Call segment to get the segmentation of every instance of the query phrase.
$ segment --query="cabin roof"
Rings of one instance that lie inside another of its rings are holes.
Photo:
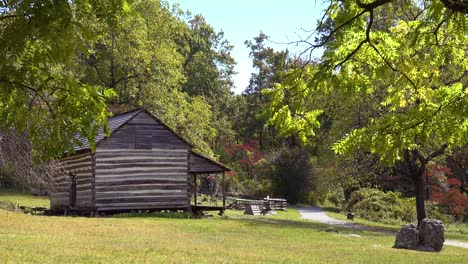
[[[113,116],[108,118],[108,128],[111,134],[115,132],[119,128],[143,110],[144,109],[138,109],[119,114]],[[79,151],[87,149],[90,149],[89,141],[78,133],[75,135],[75,139],[81,143],[81,146],[77,145],[73,146],[75,151]],[[98,128],[98,132],[94,142],[96,145],[105,138],[105,134],[102,126]]]
[[[232,171],[228,167],[221,163],[203,155],[192,150],[190,152],[191,157],[191,161],[193,160],[192,158],[195,157],[201,158],[203,160],[216,167],[218,169],[214,169],[211,167],[207,166],[203,166],[203,164],[198,164],[201,166],[197,166],[198,168],[196,169],[192,167],[190,169],[190,173],[195,174],[216,173],[227,171]]]
[[[141,108],[130,111],[118,114],[108,118],[108,128],[110,132],[109,138],[116,131],[140,113],[144,112],[148,114],[177,137],[185,143],[191,148],[194,148],[191,144],[173,130],[163,122],[148,111]],[[190,150],[190,155],[201,158],[209,163],[214,166],[220,168],[215,170],[211,169],[208,169],[202,173],[214,173],[226,171],[230,171],[230,169],[223,164],[203,155],[192,150]],[[90,146],[89,141],[85,138],[78,134],[74,136],[81,144],[81,146],[75,145],[74,148],[75,152],[81,152],[90,150]],[[99,144],[106,137],[102,126],[101,126],[95,139],[95,145]]]
[[[146,112],[148,114],[185,143],[191,147],[193,147],[189,142],[179,135],[163,122],[158,118],[148,111],[142,108],[118,114],[108,118],[108,128],[110,133],[109,138],[116,131],[125,124],[137,115],[142,112]],[[75,135],[75,139],[81,143],[81,146],[75,145],[73,150],[78,151],[89,150],[90,146],[89,142],[86,138],[82,137],[79,134]],[[97,135],[95,139],[95,146],[100,142],[106,137],[102,126],[99,127]]]

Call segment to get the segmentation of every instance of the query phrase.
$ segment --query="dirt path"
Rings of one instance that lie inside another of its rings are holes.
[[[305,207],[303,208],[297,208],[303,219],[306,219],[328,224],[332,225],[336,225],[360,230],[371,231],[384,232],[394,234],[396,235],[396,232],[390,231],[383,228],[373,227],[363,225],[359,224],[351,223],[335,219],[328,216],[322,208],[316,207]],[[456,246],[457,247],[468,248],[468,243],[466,242],[451,240],[445,240],[444,245]]]

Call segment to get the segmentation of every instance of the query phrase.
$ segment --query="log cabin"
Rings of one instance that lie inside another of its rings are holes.
[[[186,211],[209,210],[190,203],[191,189],[196,189],[196,178],[198,174],[209,174],[218,173],[222,175],[223,207],[210,208],[221,212],[225,209],[224,173],[230,169],[214,160],[195,152],[192,145],[144,108],[131,111],[108,118],[109,137],[105,135],[101,127],[95,140],[94,152],[86,138],[76,137],[80,144],[74,148],[74,153],[63,158],[60,162],[67,173],[55,180],[54,190],[51,194],[51,209],[60,212],[71,210],[76,210],[96,213],[107,212],[111,213],[141,210],[182,210]],[[191,187],[192,179],[195,184],[195,188]],[[196,190],[193,194],[196,202]]]

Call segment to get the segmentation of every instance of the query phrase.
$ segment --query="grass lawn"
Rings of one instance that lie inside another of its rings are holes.
[[[45,207],[49,208],[50,206],[49,198],[48,197],[44,197],[34,196],[32,194],[28,193],[22,193],[22,192],[15,189],[0,188],[0,202],[8,202],[16,204],[21,206],[36,207]]]
[[[338,210],[334,208],[323,208],[326,210],[326,214],[331,217],[337,219],[349,222],[361,224],[368,226],[377,227],[397,232],[401,227],[401,225],[392,225],[375,222],[360,218],[356,217],[353,221],[347,220],[346,215]],[[445,238],[450,239],[468,242],[468,223],[452,224],[445,224],[444,222],[445,226]]]
[[[386,234],[332,227],[338,232],[330,232],[327,225],[301,219],[295,208],[272,216],[245,216],[239,211],[228,211],[225,217],[216,217],[205,219],[175,219],[159,217],[137,216],[121,216],[101,218],[67,217],[53,217],[21,214],[0,210],[0,263],[168,263],[413,263],[465,263],[468,258],[468,249],[445,246],[441,253],[428,253],[393,249],[394,237]],[[352,233],[357,234],[362,237],[348,237]]]

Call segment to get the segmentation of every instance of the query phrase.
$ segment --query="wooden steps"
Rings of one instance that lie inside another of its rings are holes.
[[[247,206],[246,204],[246,209],[244,213],[244,214],[255,215],[261,215],[262,211],[259,205],[255,204],[248,204]]]

